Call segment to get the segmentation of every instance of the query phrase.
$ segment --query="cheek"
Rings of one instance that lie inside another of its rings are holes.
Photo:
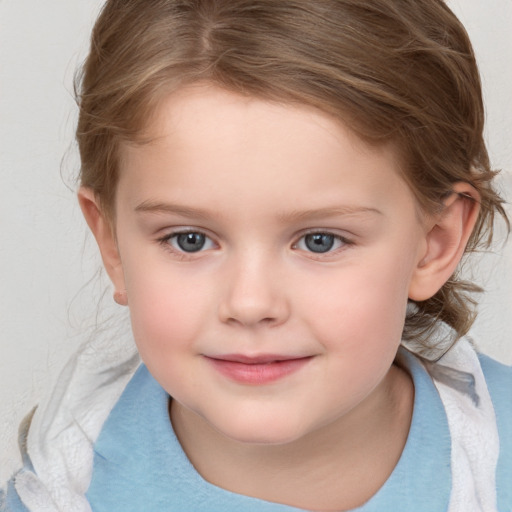
[[[203,328],[203,322],[207,318],[206,311],[212,307],[210,303],[212,296],[202,293],[203,288],[197,286],[195,282],[179,272],[170,272],[168,268],[153,265],[146,271],[127,272],[126,282],[133,333],[143,361],[150,357],[154,360],[167,360],[182,349],[189,346],[196,339]]]
[[[345,351],[353,350],[368,355],[391,350],[396,351],[401,339],[408,298],[408,289],[411,267],[407,258],[397,259],[391,256],[388,260],[382,259],[367,260],[352,266],[325,282],[320,300],[307,305],[306,310],[315,311],[317,336],[325,344],[333,343],[338,345]]]
[[[196,352],[197,340],[201,339],[205,330],[203,323],[205,307],[194,293],[187,293],[186,287],[182,288],[179,283],[169,286],[164,286],[160,283],[155,283],[153,287],[151,281],[145,281],[143,289],[133,286],[134,298],[129,303],[132,331],[141,358],[157,381],[174,397],[178,398],[181,389],[194,389],[197,385],[194,375],[190,370],[190,351]]]

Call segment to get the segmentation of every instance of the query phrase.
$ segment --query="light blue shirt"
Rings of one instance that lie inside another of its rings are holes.
[[[168,395],[142,365],[131,380],[107,420],[95,445],[94,472],[87,496],[94,512],[229,512],[233,511],[292,512],[300,509],[244,496],[224,490],[205,481],[196,471],[184,453],[175,435],[168,417]],[[451,485],[450,454],[450,436],[445,412],[437,391],[430,377],[414,356],[404,352],[404,360],[414,381],[415,393],[413,417],[407,442],[398,464],[384,486],[363,506],[354,510],[360,512],[407,511],[424,512],[445,511],[448,507]],[[512,511],[512,369],[481,355],[481,361],[496,412],[500,437],[500,455],[497,471],[498,507],[499,512]],[[26,511],[11,486],[4,509],[13,512]]]

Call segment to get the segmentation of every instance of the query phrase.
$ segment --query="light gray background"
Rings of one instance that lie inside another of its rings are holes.
[[[104,318],[117,312],[110,304],[110,292],[105,278],[97,275],[99,259],[76,204],[73,179],[78,167],[73,131],[76,117],[72,85],[74,71],[85,55],[89,32],[103,0],[0,0],[0,389],[0,485],[19,464],[15,440],[18,423],[50,386],[64,362],[96,325],[97,304],[106,288]],[[480,63],[487,109],[487,137],[493,165],[504,170],[500,182],[505,196],[512,198],[512,0],[450,0],[450,4],[469,30]],[[497,246],[494,252],[483,256],[476,274],[478,280],[487,290],[481,301],[480,316],[472,332],[483,352],[512,364],[512,248],[510,243],[504,248]]]

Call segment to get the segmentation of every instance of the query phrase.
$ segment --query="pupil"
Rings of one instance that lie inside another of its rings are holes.
[[[305,240],[306,245],[309,250],[316,253],[323,253],[331,250],[334,244],[334,236],[329,234],[320,234],[314,234],[306,235]]]
[[[200,233],[182,233],[177,236],[177,242],[180,248],[181,249],[186,252],[196,252],[202,249],[205,244],[205,236]]]

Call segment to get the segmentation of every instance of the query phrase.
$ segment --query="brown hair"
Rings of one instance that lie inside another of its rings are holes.
[[[495,174],[491,169],[483,137],[484,114],[479,76],[470,41],[460,22],[442,0],[108,0],[95,26],[89,54],[78,81],[80,115],[77,131],[81,160],[81,184],[93,189],[109,219],[115,219],[114,202],[119,169],[118,151],[121,142],[141,142],[144,126],[162,99],[178,87],[198,81],[211,81],[229,90],[266,99],[314,106],[348,123],[358,135],[371,144],[394,143],[403,157],[402,172],[424,212],[437,212],[456,181],[470,182],[481,195],[481,213],[466,251],[490,244],[495,213],[505,216],[501,200],[490,184]],[[467,293],[478,289],[475,285],[460,281],[455,274],[434,297],[409,309],[403,336],[428,345],[430,334],[438,320],[448,323],[459,336],[468,331],[473,319],[474,300]]]

